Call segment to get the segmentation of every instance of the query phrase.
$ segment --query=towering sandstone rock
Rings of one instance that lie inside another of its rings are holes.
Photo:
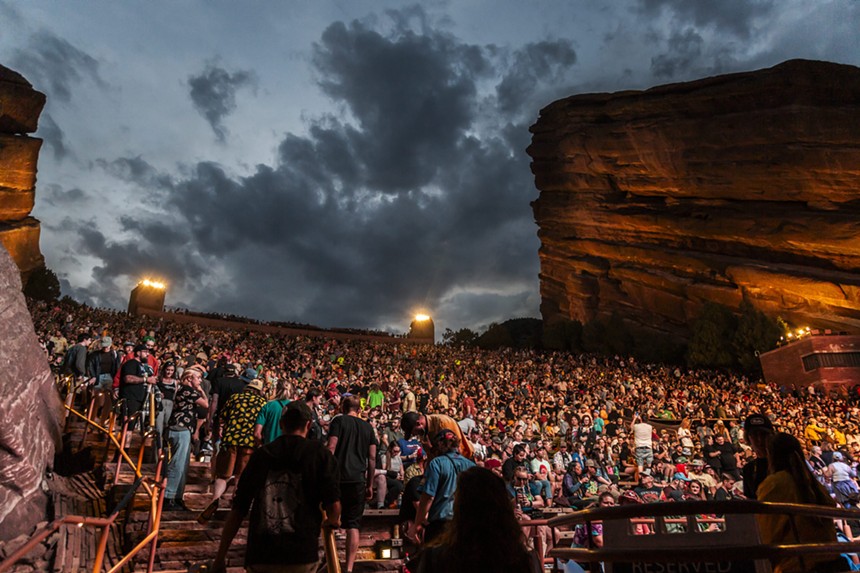
[[[546,321],[567,317],[584,321],[617,313],[633,324],[683,337],[706,301],[715,301],[736,309],[744,295],[766,313],[781,316],[796,325],[860,331],[860,68],[832,63],[794,60],[760,71],[727,75],[640,91],[578,95],[552,103],[541,111],[528,152],[540,197],[532,204],[540,236],[542,314]]]
[[[44,261],[39,248],[40,227],[37,220],[29,216],[34,204],[37,160],[42,140],[24,135],[36,131],[39,116],[45,103],[45,95],[37,91],[19,74],[0,65],[0,242],[9,252],[20,269],[25,282],[30,272],[43,265]]]
[[[19,74],[0,66],[0,245],[0,351],[0,540],[6,540],[30,531],[37,522],[47,519],[47,499],[41,487],[46,467],[52,462],[55,450],[60,446],[60,415],[62,409],[44,353],[39,346],[22,291],[22,278],[44,263],[39,248],[39,222],[28,216],[33,206],[36,165],[41,140],[22,135],[36,131],[38,117],[45,102],[45,95],[35,91]]]

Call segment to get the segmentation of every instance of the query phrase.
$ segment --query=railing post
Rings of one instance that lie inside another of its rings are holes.
[[[93,566],[93,573],[101,573],[107,546],[111,524],[110,524],[103,527],[102,533],[99,540],[99,544],[95,556]]]
[[[129,419],[126,417],[123,422],[123,423],[119,445],[119,449],[125,450]],[[117,462],[115,474],[113,482],[114,487],[118,483],[121,467],[123,460],[124,459],[122,455],[119,455]]]
[[[87,413],[87,419],[92,421],[93,412],[95,405],[95,396],[93,396],[89,402]],[[90,425],[85,423],[83,433],[81,441],[79,446],[79,450],[83,448],[89,431]]]

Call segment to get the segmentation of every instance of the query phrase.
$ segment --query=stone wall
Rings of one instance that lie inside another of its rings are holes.
[[[47,466],[52,463],[55,453],[61,446],[61,416],[62,408],[44,352],[39,345],[31,318],[24,299],[18,268],[6,250],[0,246],[0,340],[4,341],[0,347],[0,540],[7,540],[32,529],[35,524],[46,519],[47,498],[42,488],[43,478]]]
[[[42,140],[25,135],[36,131],[39,116],[45,103],[45,95],[37,91],[19,74],[0,65],[0,243],[7,249],[18,266],[25,280],[30,272],[43,265],[44,261],[39,246],[39,221],[29,216],[34,204],[37,162]]]
[[[744,296],[769,314],[781,316],[797,325],[860,331],[860,68],[832,63],[793,60],[765,70],[721,76],[640,91],[578,95],[552,103],[541,111],[529,150],[539,198],[532,204],[540,236],[542,315],[548,321],[566,317],[585,321],[618,313],[631,325],[683,337],[706,301],[715,301],[736,308]]]

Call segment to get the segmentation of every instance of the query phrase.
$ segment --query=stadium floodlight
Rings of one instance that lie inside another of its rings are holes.
[[[138,284],[148,287],[154,288],[160,290],[166,289],[166,284],[162,282],[148,279],[144,279]]]

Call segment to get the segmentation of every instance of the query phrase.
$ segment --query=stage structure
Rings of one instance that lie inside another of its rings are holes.
[[[146,314],[149,311],[163,312],[166,291],[166,285],[162,282],[144,279],[132,290],[129,301],[128,308],[128,313],[134,315]]]
[[[408,338],[413,339],[425,339],[432,344],[435,340],[435,326],[431,317],[425,314],[417,314],[411,323]]]
[[[817,330],[803,329],[791,335],[786,344],[759,356],[766,382],[790,389],[803,389],[810,386],[827,391],[834,389],[850,389],[860,383],[860,336]]]

